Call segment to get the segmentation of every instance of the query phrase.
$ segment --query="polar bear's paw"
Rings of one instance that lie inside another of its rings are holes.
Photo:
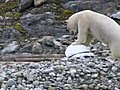
[[[79,41],[77,40],[70,45],[81,45]]]

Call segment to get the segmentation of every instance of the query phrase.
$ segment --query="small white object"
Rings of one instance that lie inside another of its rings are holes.
[[[11,0],[5,0],[5,3],[9,2]]]
[[[45,0],[34,0],[34,5],[37,6],[38,6],[44,3],[45,2],[47,1]]]
[[[74,59],[75,58],[83,57],[88,56],[86,57],[90,57],[94,56],[92,57],[96,56],[92,53],[90,52],[86,53],[83,53],[77,54],[71,57]]]
[[[19,46],[17,43],[17,41],[13,41],[12,43],[8,44],[5,48],[1,50],[1,54],[3,54],[13,52],[17,50]]]
[[[102,43],[103,46],[108,46],[104,43]]]
[[[73,57],[71,56],[76,57],[90,56],[94,56],[94,54],[90,52],[90,47],[89,47],[82,45],[69,45],[66,50],[65,53],[66,57]]]

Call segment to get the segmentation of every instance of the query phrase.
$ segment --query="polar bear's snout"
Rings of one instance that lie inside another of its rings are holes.
[[[70,35],[75,35],[77,33],[75,31],[71,30],[67,27],[66,31],[70,33]]]
[[[70,35],[75,35],[74,31],[70,31]]]
[[[77,33],[77,30],[69,30],[70,34],[73,35],[77,35],[78,31]]]
[[[74,30],[67,28],[67,30],[70,34],[71,35],[77,35],[78,31],[77,33],[77,30]]]
[[[69,32],[69,30],[66,25],[66,31]]]
[[[67,19],[66,26],[66,31],[70,33],[70,35],[76,35],[77,33],[76,27],[75,27],[69,23],[68,24],[68,20]]]

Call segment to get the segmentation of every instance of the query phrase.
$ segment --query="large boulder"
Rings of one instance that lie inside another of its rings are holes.
[[[21,38],[22,34],[18,31],[16,29],[12,28],[8,27],[10,28],[6,28],[0,29],[0,36],[2,40],[19,40]]]
[[[67,45],[63,45],[60,41],[58,41],[52,36],[44,36],[44,37],[40,39],[35,39],[37,40],[34,39],[26,40],[26,42],[21,43],[20,53],[25,53],[40,54],[58,54],[56,53],[61,54],[59,53],[64,53],[66,46]]]
[[[37,6],[38,6],[46,2],[48,0],[34,0],[34,5]]]
[[[57,25],[57,22],[54,17],[56,16],[52,13],[50,12],[46,12],[42,14],[31,15],[33,14],[26,15],[20,18],[22,19],[20,20],[22,24],[24,29],[29,33],[30,37],[37,37],[50,36],[54,36],[59,37],[66,33],[67,33],[66,30],[65,26],[61,25]]]
[[[64,8],[72,10],[78,12],[76,11],[86,10],[84,9],[89,9],[99,12],[106,14],[107,14],[119,9],[119,5],[120,1],[118,0],[73,0],[69,1],[64,4],[63,5]]]
[[[114,19],[114,20],[120,24],[120,11],[118,11],[118,12],[110,15],[110,17]]]
[[[10,43],[5,46],[1,51],[1,55],[6,54],[14,53],[18,51],[19,46],[17,41],[14,41]]]
[[[20,4],[18,5],[19,9],[19,11],[24,11],[34,5],[34,0],[20,0]]]

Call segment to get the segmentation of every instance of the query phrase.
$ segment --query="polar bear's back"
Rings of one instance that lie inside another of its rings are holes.
[[[102,25],[106,26],[104,27],[109,26],[109,28],[115,28],[113,29],[117,28],[116,29],[120,28],[120,27],[114,20],[107,16],[93,11],[89,10],[86,10],[81,12],[82,14],[80,15],[85,14],[87,19],[89,20],[91,24],[93,23],[95,23],[100,26],[100,25],[104,26]],[[94,24],[94,25],[95,25],[96,24]]]

